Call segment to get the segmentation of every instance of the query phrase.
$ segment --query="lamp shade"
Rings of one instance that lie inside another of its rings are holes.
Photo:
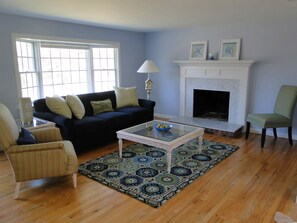
[[[160,71],[159,69],[152,60],[146,60],[137,71],[139,73],[156,73]]]

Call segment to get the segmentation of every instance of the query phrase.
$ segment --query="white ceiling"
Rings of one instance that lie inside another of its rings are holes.
[[[297,0],[0,0],[0,12],[19,15],[62,21],[105,27],[117,28],[125,30],[139,31],[143,32],[156,31],[202,25],[217,25],[225,23],[244,22],[256,22],[260,20],[276,20],[293,19],[297,21]]]

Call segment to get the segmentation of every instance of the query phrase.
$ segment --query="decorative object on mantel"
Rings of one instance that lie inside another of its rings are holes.
[[[79,165],[79,173],[104,185],[126,194],[156,208],[161,206],[167,201],[182,190],[223,160],[240,148],[233,145],[229,145],[217,142],[204,140],[202,150],[198,150],[199,140],[195,139],[178,147],[172,153],[172,159],[173,163],[170,173],[167,172],[167,161],[166,150],[137,143],[126,147],[122,154],[121,159],[118,152],[114,152],[83,163]]]
[[[147,92],[147,100],[150,100],[150,94],[152,89],[152,85],[153,83],[150,79],[150,73],[158,73],[160,71],[159,69],[152,60],[146,60],[141,66],[138,70],[137,72],[140,73],[146,73],[148,74],[148,78],[145,82],[145,89]]]
[[[196,42],[191,42],[190,55],[190,60],[206,60],[207,50],[208,41],[194,41]]]
[[[33,112],[31,98],[29,97],[23,97],[19,99],[20,105],[20,113],[21,121],[23,124],[32,123],[33,121]]]
[[[223,40],[221,41],[220,52],[219,59],[222,60],[239,60],[240,51],[241,39],[239,38],[240,39],[235,39]]]
[[[213,53],[209,53],[208,56],[208,60],[214,60],[215,58]]]
[[[218,52],[209,52],[208,56],[208,60],[218,60]]]

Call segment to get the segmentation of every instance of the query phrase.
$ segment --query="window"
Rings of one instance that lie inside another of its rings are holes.
[[[33,45],[32,43],[24,42],[16,42],[17,56],[19,72],[19,77],[21,84],[21,91],[22,97],[31,97],[32,101],[38,98],[39,92],[38,78],[36,69],[34,51]]]
[[[16,46],[18,66],[18,77],[20,84],[20,97],[30,97],[34,100],[48,96],[74,94],[80,94],[92,92],[98,92],[112,90],[114,86],[118,86],[118,48],[117,44],[75,43],[53,41],[49,41],[30,39],[16,38]]]

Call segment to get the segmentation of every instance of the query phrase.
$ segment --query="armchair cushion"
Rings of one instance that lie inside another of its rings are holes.
[[[252,123],[262,128],[273,128],[284,127],[288,127],[292,125],[292,124],[291,120],[281,115],[275,114],[249,114],[247,118],[247,121]]]
[[[17,144],[20,145],[32,144],[36,144],[36,139],[32,133],[28,130],[22,127],[21,130],[20,134],[17,140]]]

